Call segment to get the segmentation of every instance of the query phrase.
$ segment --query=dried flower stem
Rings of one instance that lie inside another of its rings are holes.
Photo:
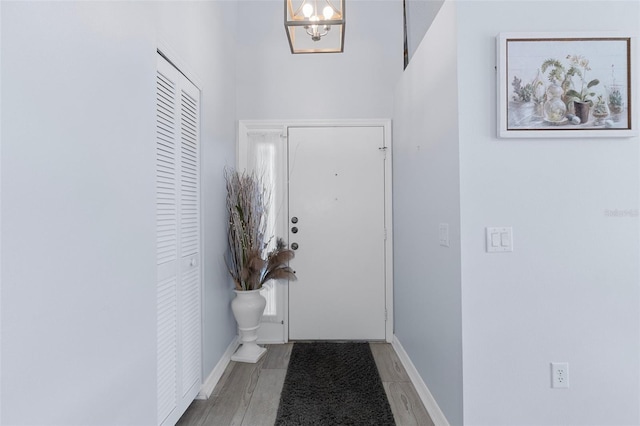
[[[225,169],[225,176],[227,192],[226,204],[229,216],[228,229],[228,241],[229,251],[227,259],[227,266],[230,274],[233,278],[236,290],[246,291],[260,289],[264,283],[271,279],[286,279],[295,280],[295,276],[287,264],[294,256],[293,251],[287,249],[283,240],[278,237],[276,247],[264,257],[268,243],[265,239],[267,216],[270,195],[260,179],[254,172],[248,173],[240,173],[234,170]]]

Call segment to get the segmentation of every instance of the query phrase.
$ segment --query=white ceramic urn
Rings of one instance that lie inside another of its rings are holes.
[[[266,349],[256,344],[258,330],[263,313],[266,305],[266,300],[262,295],[260,290],[242,291],[235,290],[236,296],[231,303],[231,307],[237,322],[241,345],[231,358],[232,361],[252,363],[256,363],[265,353]]]

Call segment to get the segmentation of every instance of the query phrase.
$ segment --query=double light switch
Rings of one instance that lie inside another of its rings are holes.
[[[513,244],[512,227],[486,227],[486,252],[513,252]]]

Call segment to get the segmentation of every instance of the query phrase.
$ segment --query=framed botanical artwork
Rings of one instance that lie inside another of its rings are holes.
[[[498,136],[503,137],[626,137],[637,135],[637,115],[634,110],[634,88],[635,58],[631,56],[634,51],[634,38],[608,33],[566,34],[544,33],[502,33],[497,37],[498,67]]]

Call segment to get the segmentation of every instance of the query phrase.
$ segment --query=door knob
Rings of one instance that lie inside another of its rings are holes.
[[[291,220],[292,223],[296,224],[298,222],[298,218],[296,217],[292,217]]]
[[[292,243],[291,245],[291,249],[293,250],[297,250],[299,246],[297,243]]]
[[[294,226],[294,227],[291,228],[291,232],[295,234],[296,233],[298,232],[298,228]]]

